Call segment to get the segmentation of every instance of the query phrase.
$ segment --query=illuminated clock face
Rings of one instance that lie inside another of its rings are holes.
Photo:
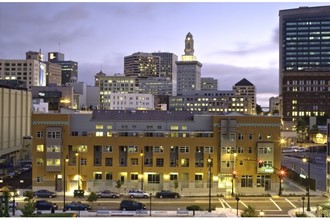
[[[189,37],[186,39],[190,40],[190,37]]]

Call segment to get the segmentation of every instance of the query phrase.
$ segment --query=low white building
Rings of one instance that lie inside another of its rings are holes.
[[[152,94],[124,93],[111,93],[110,96],[109,102],[110,110],[127,110],[138,109],[153,110],[154,108],[154,97]]]

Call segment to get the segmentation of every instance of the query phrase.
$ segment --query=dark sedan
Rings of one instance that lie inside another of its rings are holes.
[[[173,192],[169,190],[163,190],[161,191],[156,193],[156,197],[159,198],[179,198],[180,196],[180,194],[176,192]]]
[[[52,192],[48,190],[39,190],[34,192],[34,196],[40,198],[52,198],[57,196],[58,195],[54,192]]]
[[[35,203],[35,208],[38,210],[52,210],[52,209],[56,210],[58,207],[59,206],[55,203],[49,202],[51,201],[43,200],[37,200]]]
[[[121,194],[117,193],[107,190],[103,190],[105,191],[101,191],[97,193],[97,196],[100,198],[118,198],[121,196],[119,195]]]
[[[65,207],[66,210],[91,210],[91,206],[87,204],[82,203],[78,201],[78,202],[73,201],[73,202],[66,204]]]

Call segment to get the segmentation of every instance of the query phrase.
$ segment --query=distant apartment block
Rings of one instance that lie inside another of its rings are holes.
[[[201,80],[201,90],[218,90],[218,80],[210,77],[202,77]]]
[[[237,83],[233,86],[233,90],[228,91],[224,90],[209,90],[195,91],[186,92],[181,95],[175,96],[171,96],[169,99],[169,110],[174,111],[181,111],[204,112],[224,113],[233,112],[239,112],[245,114],[256,114],[255,101],[255,95],[254,85],[247,80],[243,79]]]
[[[135,94],[129,93],[111,93],[110,96],[109,108],[107,109],[114,110],[136,110],[134,109],[141,110],[153,110],[154,108],[154,98],[152,94],[148,94],[134,93]]]
[[[271,97],[269,100],[269,112],[273,115],[277,115],[275,114],[279,115],[280,111],[280,98],[278,97]]]
[[[26,60],[15,59],[11,60],[5,59],[0,59],[0,80],[18,80],[26,82],[26,87],[30,90],[32,86],[46,86],[46,65],[42,59],[42,54],[39,52],[28,51],[30,52],[26,52]]]

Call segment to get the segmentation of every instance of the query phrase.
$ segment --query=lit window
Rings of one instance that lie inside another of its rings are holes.
[[[39,152],[44,152],[44,145],[37,145],[36,151]]]

